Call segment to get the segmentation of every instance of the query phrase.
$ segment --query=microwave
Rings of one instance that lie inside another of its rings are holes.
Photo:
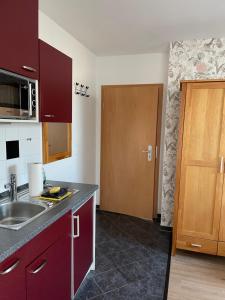
[[[0,122],[30,121],[38,122],[38,81],[31,79],[0,69]]]

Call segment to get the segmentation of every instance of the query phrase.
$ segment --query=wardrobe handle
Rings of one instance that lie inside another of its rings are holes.
[[[202,245],[198,244],[191,243],[191,247],[200,248],[202,248]]]
[[[220,162],[220,173],[224,173],[224,158],[222,155]]]

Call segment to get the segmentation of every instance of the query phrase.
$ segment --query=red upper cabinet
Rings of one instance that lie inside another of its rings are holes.
[[[5,1],[1,1],[0,10],[0,34],[1,38],[0,57],[0,68],[2,68],[31,78],[38,79],[38,5],[38,0],[22,0],[18,1],[10,0]]]
[[[66,55],[44,42],[40,40],[39,44],[40,54],[40,122],[57,122],[72,123],[72,59]]]

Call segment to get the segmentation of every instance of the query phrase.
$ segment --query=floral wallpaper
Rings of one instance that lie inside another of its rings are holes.
[[[172,42],[170,45],[170,49],[168,75],[168,87],[166,107],[165,134],[165,138],[163,162],[162,197],[161,220],[161,226],[172,226],[175,183],[176,157],[176,152],[178,132],[179,111],[180,101],[179,93],[180,83],[181,80],[213,79],[225,79],[225,38],[214,38],[210,39],[181,41]]]

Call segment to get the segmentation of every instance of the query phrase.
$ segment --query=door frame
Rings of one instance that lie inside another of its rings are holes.
[[[102,178],[103,156],[102,158],[103,140],[102,132],[103,124],[103,116],[104,112],[103,105],[103,89],[109,87],[128,87],[151,86],[158,87],[158,99],[157,114],[156,135],[157,157],[155,163],[154,180],[153,201],[153,218],[157,218],[158,212],[158,189],[159,181],[160,169],[159,171],[160,162],[161,156],[160,158],[161,144],[161,136],[162,118],[163,96],[163,84],[159,83],[160,84],[156,83],[157,84],[132,84],[102,85],[101,88],[101,139],[100,148],[101,146],[100,153],[100,207],[101,207],[102,185],[101,186]]]

